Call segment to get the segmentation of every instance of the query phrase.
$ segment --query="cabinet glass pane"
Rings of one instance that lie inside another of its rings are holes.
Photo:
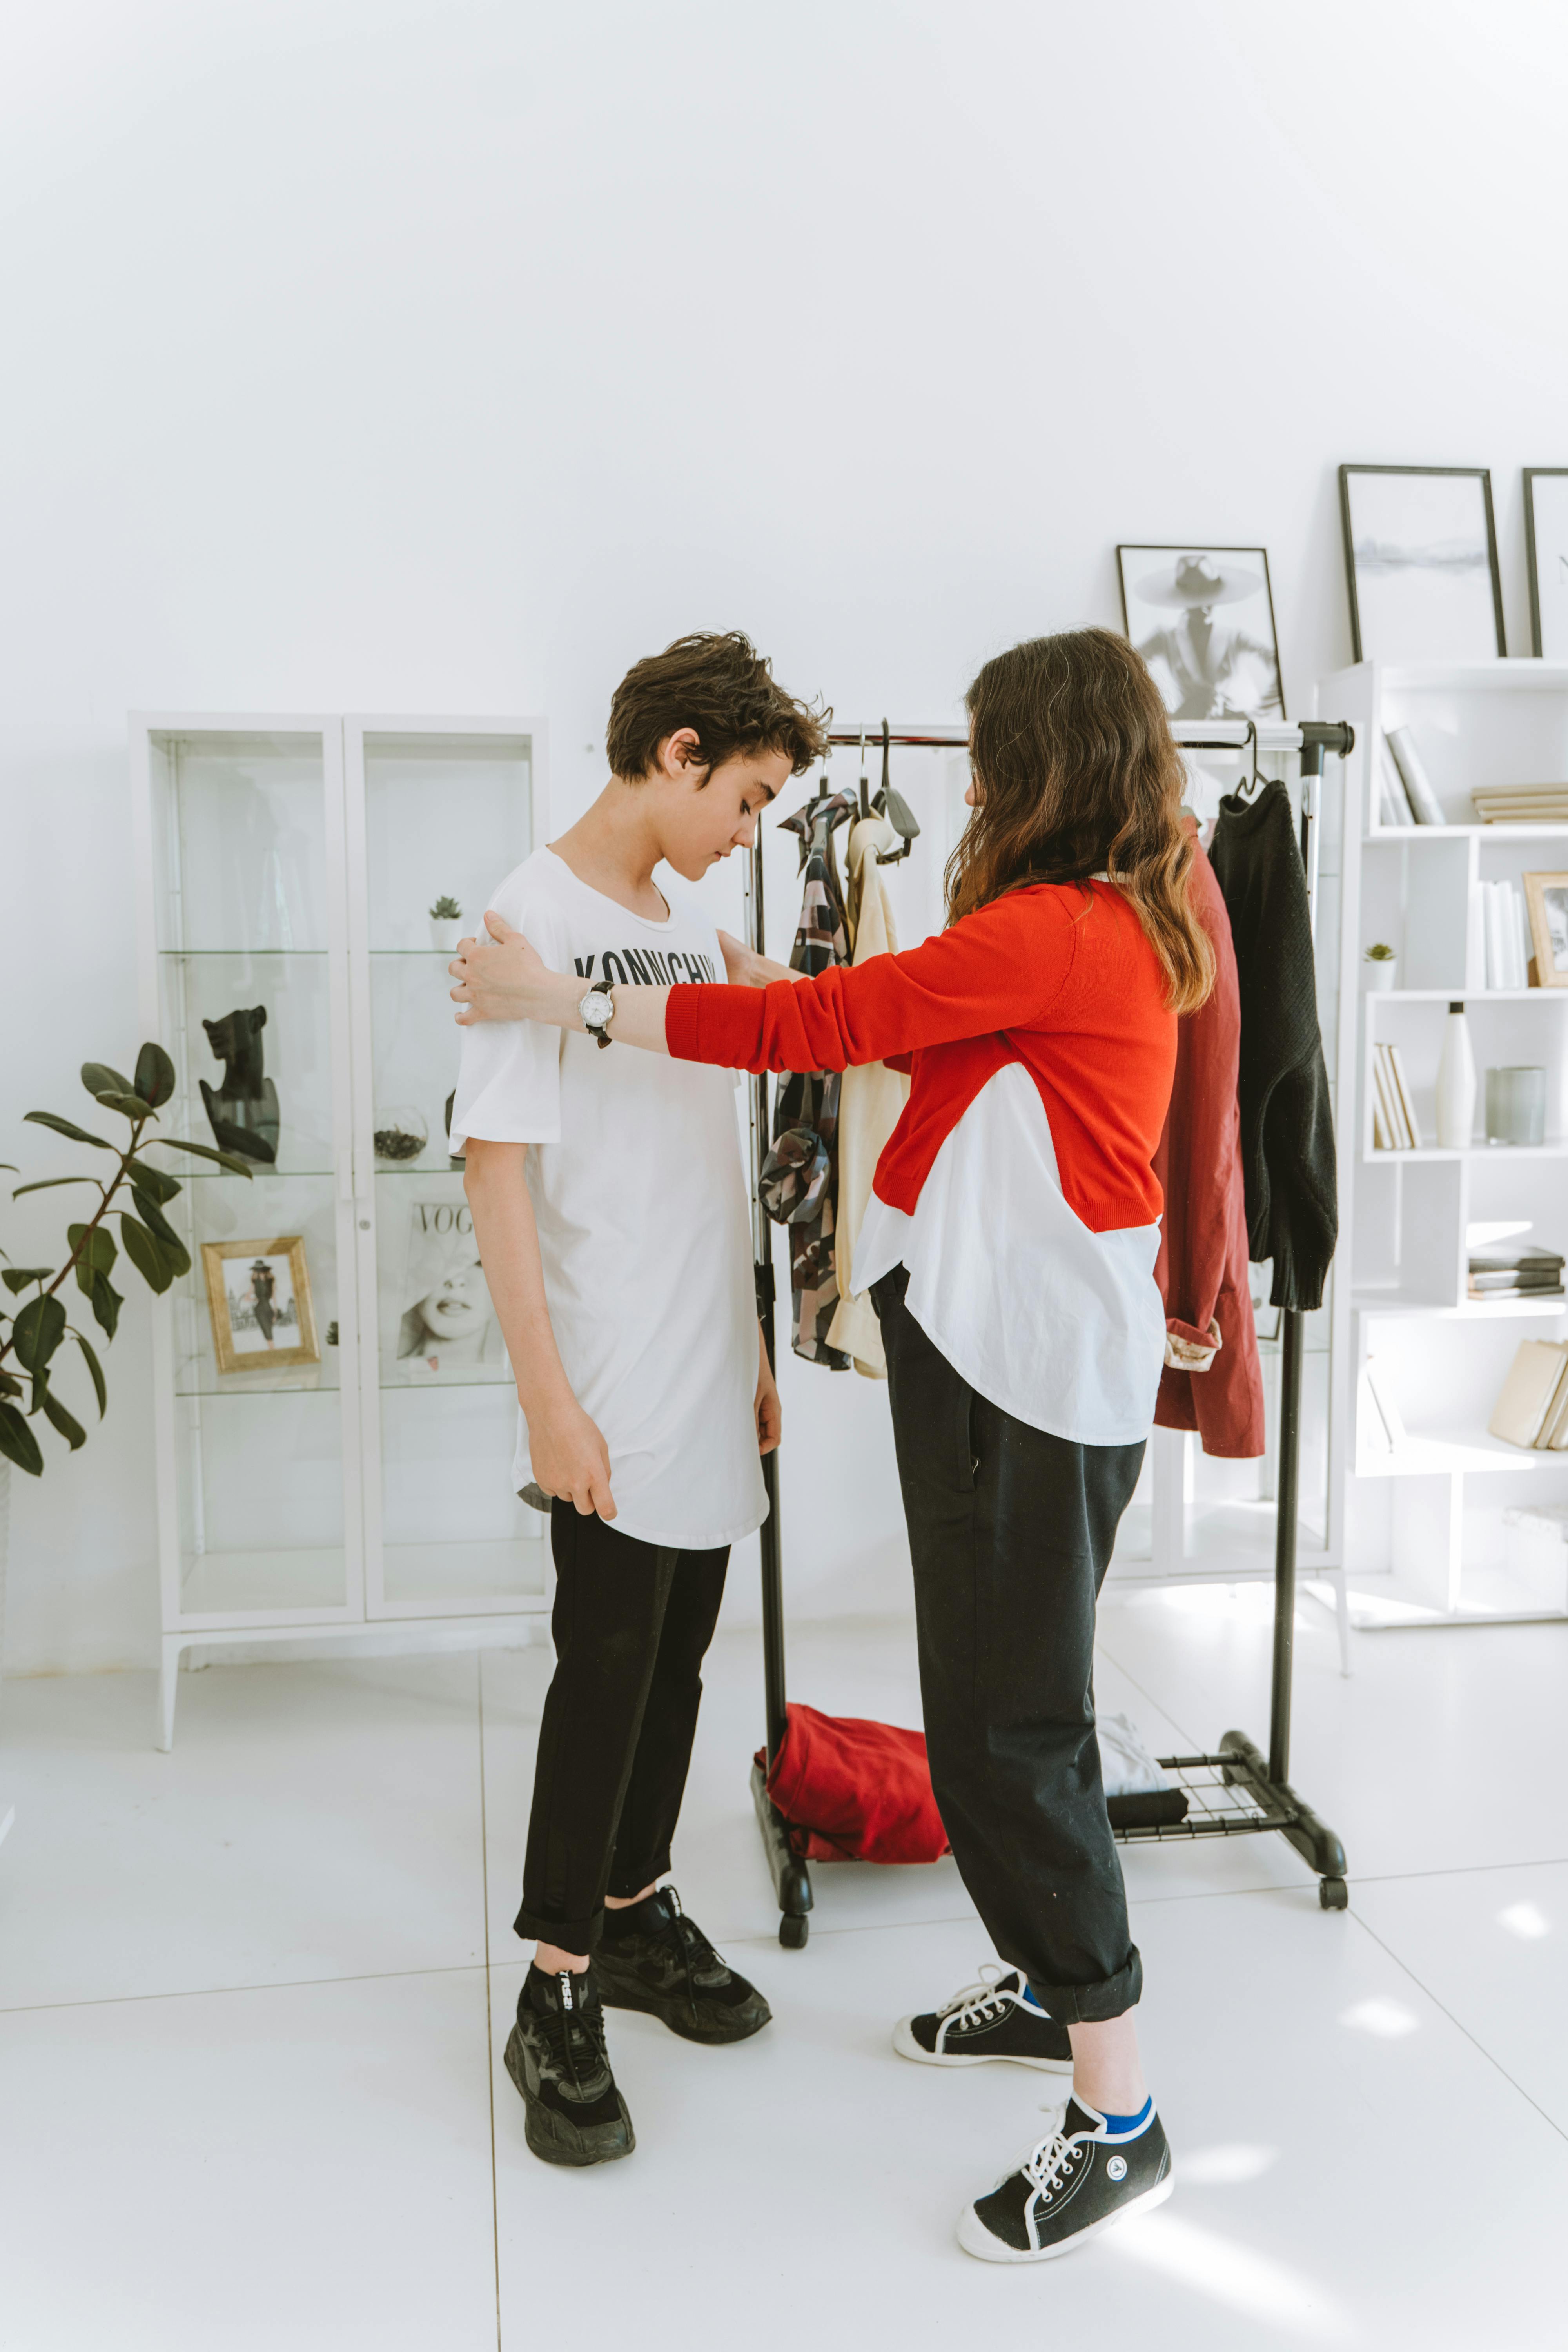
[[[381,1432],[382,1606],[394,1612],[509,1605],[542,1591],[542,1521],[518,1501],[510,1478],[516,1424],[515,1386],[477,1255],[460,1173],[447,1150],[447,1104],[455,1082],[458,1045],[446,970],[450,951],[432,910],[441,898],[458,902],[463,929],[479,926],[491,889],[532,847],[531,748],[527,738],[370,734],[364,743],[367,916],[377,1278],[376,1408]]]
[[[170,1295],[182,1612],[342,1611],[349,1604],[335,1192],[333,1181],[324,765],[321,738],[210,733],[156,738],[153,762],[159,1034],[176,1066],[176,1093],[161,1115],[165,1132],[246,1151],[256,1171],[248,1181],[191,1156],[165,1155],[185,1189],[167,1211],[193,1261]]]

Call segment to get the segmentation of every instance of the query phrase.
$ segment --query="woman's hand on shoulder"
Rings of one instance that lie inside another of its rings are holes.
[[[462,1026],[479,1022],[534,1019],[561,1024],[564,1001],[562,984],[573,977],[552,972],[523,934],[492,909],[483,917],[487,936],[463,938],[447,970],[457,984],[448,992],[459,1008],[456,1017]]]

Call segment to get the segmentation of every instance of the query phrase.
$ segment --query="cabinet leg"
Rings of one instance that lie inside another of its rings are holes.
[[[182,1637],[165,1636],[163,1641],[155,1727],[155,1746],[161,1753],[172,1750],[180,1665],[185,1644]]]
[[[1346,1570],[1342,1567],[1332,1572],[1335,1592],[1335,1612],[1342,1676],[1348,1678],[1352,1675],[1351,1645],[1351,1623],[1349,1611]]]

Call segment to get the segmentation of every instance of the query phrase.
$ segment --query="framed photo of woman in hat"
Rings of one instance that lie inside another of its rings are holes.
[[[1148,665],[1173,717],[1187,719],[1230,718],[1284,719],[1285,713],[1267,553],[1262,548],[1187,546],[1118,546],[1117,552],[1126,635]]]

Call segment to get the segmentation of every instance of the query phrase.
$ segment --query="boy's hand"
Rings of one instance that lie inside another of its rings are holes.
[[[545,1406],[524,1411],[528,1427],[530,1457],[535,1481],[545,1493],[572,1502],[580,1514],[612,1521],[618,1516],[612,1494],[609,1455],[602,1433],[573,1396],[568,1395]]]
[[[764,1456],[777,1449],[782,1437],[782,1406],[773,1375],[764,1350],[761,1354],[759,1375],[754,1402],[754,1412],[760,1455]]]

